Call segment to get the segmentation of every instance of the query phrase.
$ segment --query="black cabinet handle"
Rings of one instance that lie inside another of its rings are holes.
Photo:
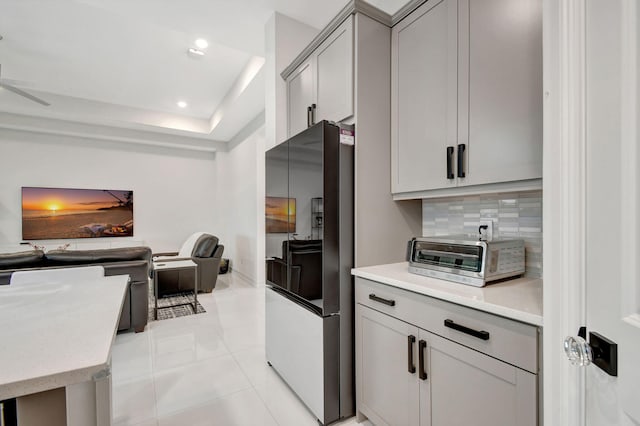
[[[409,335],[407,339],[407,343],[408,345],[407,349],[408,361],[408,372],[412,374],[416,372],[416,368],[414,364],[413,355],[413,345],[416,339],[414,335]]]
[[[472,336],[478,338],[482,340],[489,340],[490,336],[490,333],[486,331],[481,331],[475,330],[459,324],[456,324],[453,320],[445,319],[444,324],[445,326]]]
[[[311,106],[312,110],[311,117],[311,125],[315,125],[316,123],[316,104],[312,104]]]
[[[446,157],[447,165],[447,179],[454,179],[455,177],[453,170],[453,165],[452,163],[453,159],[454,147],[452,146],[448,146],[447,149],[447,159]]]
[[[425,370],[425,352],[427,345],[427,344],[425,340],[420,340],[419,343],[419,377],[422,381],[427,379],[427,374]]]
[[[370,294],[368,298],[377,302],[382,303],[389,306],[395,306],[395,302],[394,300],[386,299],[379,297],[374,294]]]
[[[307,126],[308,128],[311,127],[312,123],[313,117],[312,107],[310,105],[307,109]]]
[[[466,176],[464,168],[464,155],[466,148],[466,144],[458,144],[457,159],[457,175],[459,178],[463,178]]]

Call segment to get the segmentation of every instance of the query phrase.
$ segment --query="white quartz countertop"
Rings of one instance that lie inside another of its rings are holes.
[[[53,389],[92,380],[93,376],[109,367],[111,350],[117,328],[129,276],[112,276],[97,279],[72,282],[14,285],[0,285],[0,400]]]
[[[393,264],[379,265],[352,269],[352,275],[413,292],[429,296],[537,326],[543,326],[542,293],[542,280],[533,278],[520,278],[489,285],[479,288],[415,274],[409,273],[407,261]]]

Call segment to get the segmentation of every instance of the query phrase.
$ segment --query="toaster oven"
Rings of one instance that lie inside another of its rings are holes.
[[[524,241],[520,239],[495,239],[491,241],[477,240],[470,236],[449,236],[445,237],[425,237],[415,238],[408,242],[409,272],[421,275],[438,278],[483,288],[488,282],[519,276],[525,272],[525,256]]]

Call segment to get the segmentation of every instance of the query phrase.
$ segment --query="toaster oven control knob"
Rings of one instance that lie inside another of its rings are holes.
[[[583,338],[579,336],[576,337],[572,336],[567,336],[564,341],[564,351],[571,364],[579,366],[588,366],[593,360],[593,354],[592,349],[588,342]]]

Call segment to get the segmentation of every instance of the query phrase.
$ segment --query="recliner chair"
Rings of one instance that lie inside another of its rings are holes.
[[[215,287],[219,271],[219,265],[225,247],[219,243],[218,237],[203,232],[199,232],[190,236],[178,252],[153,254],[154,263],[184,260],[191,260],[198,265],[198,291],[210,293]],[[179,270],[177,271],[165,271],[157,277],[158,281],[158,290],[159,296],[193,290],[194,275],[192,270]]]

